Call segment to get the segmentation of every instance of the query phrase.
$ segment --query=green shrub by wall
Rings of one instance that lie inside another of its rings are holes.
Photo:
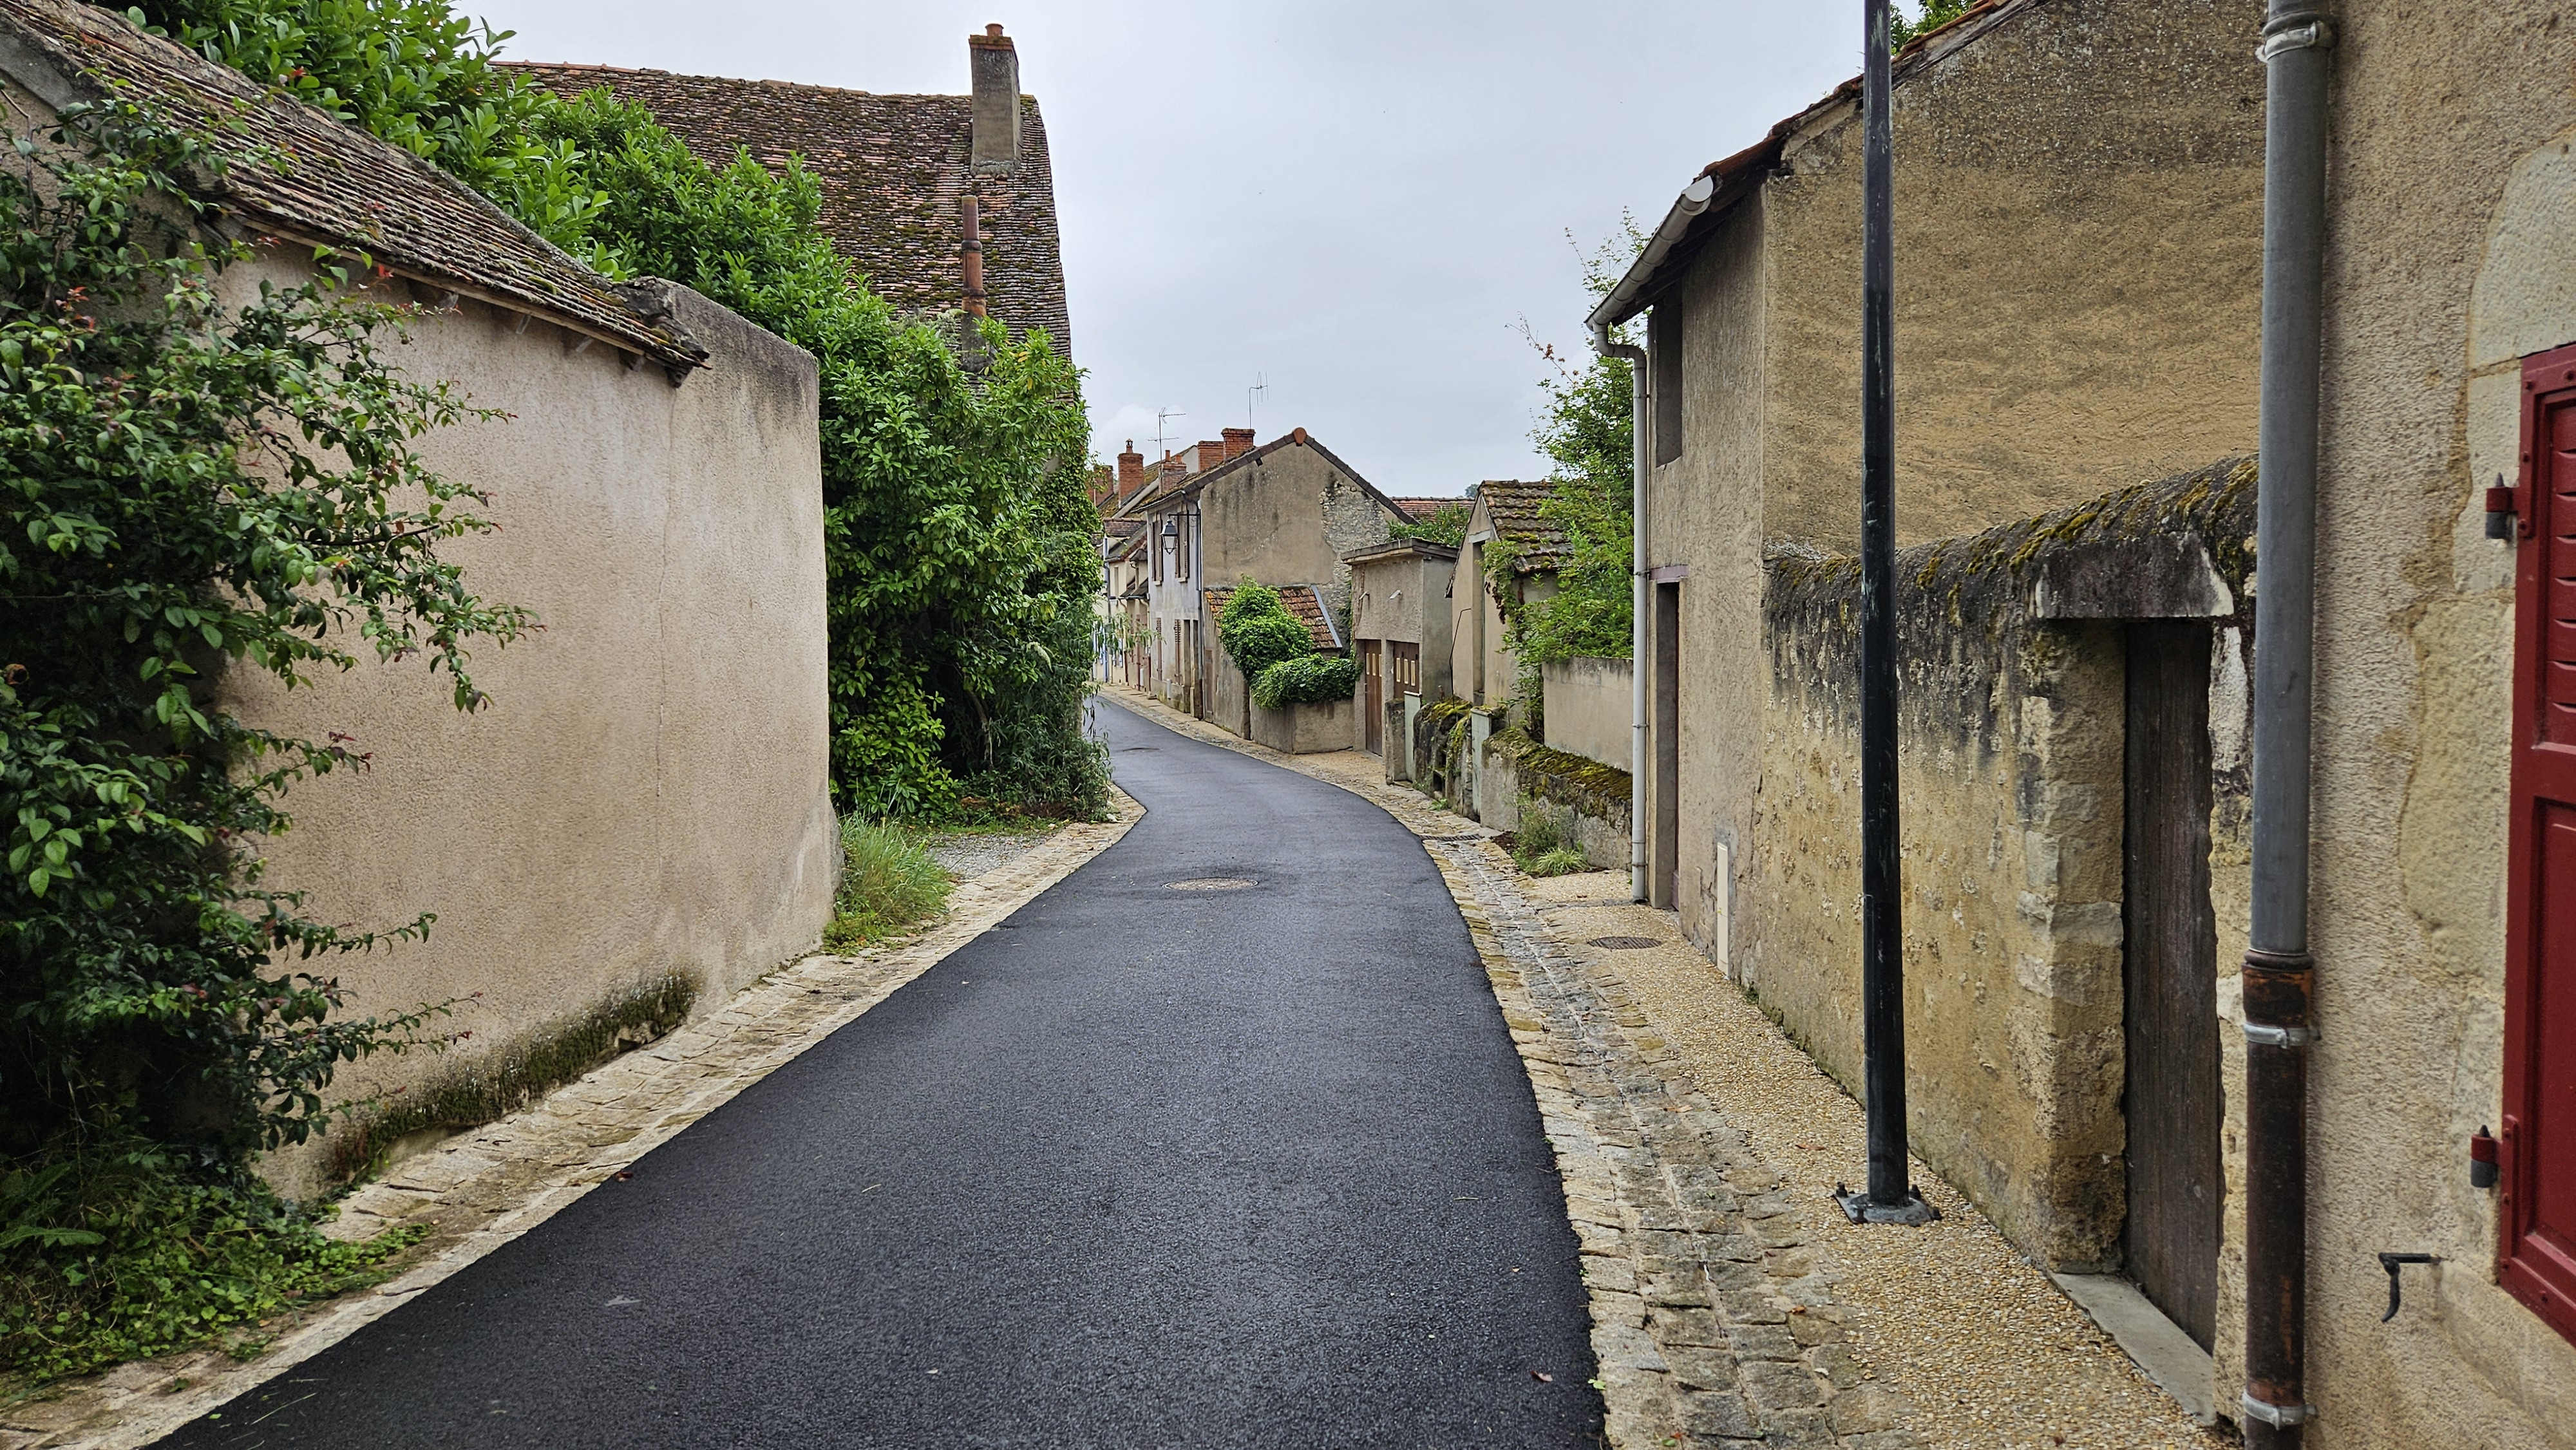
[[[1358,663],[1346,657],[1312,653],[1270,665],[1253,681],[1252,702],[1264,708],[1274,709],[1301,703],[1318,703],[1352,699],[1358,678]]]

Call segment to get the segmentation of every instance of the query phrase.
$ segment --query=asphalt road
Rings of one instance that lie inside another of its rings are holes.
[[[1417,840],[1351,794],[1101,706],[1119,780],[1149,812],[1120,843],[871,1011],[534,1230],[305,1364],[161,1442],[182,1447],[1120,1447],[1596,1446],[1601,1425],[1576,1251],[1530,1092],[1457,911]],[[1232,891],[1174,891],[1170,881],[1222,877],[1258,883]]]

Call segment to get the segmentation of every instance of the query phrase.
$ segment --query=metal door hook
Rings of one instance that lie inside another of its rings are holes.
[[[2431,1254],[2380,1252],[2377,1258],[2389,1276],[2389,1304],[2380,1322],[2385,1323],[2393,1319],[2399,1311],[2401,1304],[2400,1269],[2408,1264],[2434,1264],[2442,1261],[2440,1256]]]

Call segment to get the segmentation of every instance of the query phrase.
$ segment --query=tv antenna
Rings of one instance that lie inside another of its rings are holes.
[[[1162,457],[1170,456],[1167,422],[1171,419],[1188,416],[1184,410],[1165,408],[1159,408],[1156,413],[1156,427],[1155,440]]]
[[[1247,428],[1257,428],[1255,416],[1258,395],[1266,393],[1266,373],[1256,373],[1256,383],[1247,388]]]

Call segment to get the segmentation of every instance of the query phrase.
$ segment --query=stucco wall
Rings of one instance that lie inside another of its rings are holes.
[[[440,473],[490,489],[498,532],[445,545],[480,595],[533,607],[543,631],[471,662],[491,707],[463,716],[417,660],[364,665],[289,695],[264,675],[238,671],[222,683],[227,703],[250,720],[304,736],[351,734],[373,765],[297,787],[288,801],[296,828],[264,845],[275,883],[309,891],[317,918],[383,926],[435,911],[430,939],[347,959],[336,966],[361,1014],[457,999],[454,1027],[474,1036],[449,1054],[373,1058],[343,1070],[334,1093],[361,1097],[512,1046],[643,982],[677,972],[697,982],[700,1011],[815,941],[829,911],[837,830],[827,794],[826,649],[816,367],[811,357],[685,289],[674,290],[675,318],[710,350],[709,365],[676,389],[656,366],[630,371],[604,347],[575,356],[563,331],[473,302],[419,318],[399,359],[415,377],[451,379],[475,402],[512,415],[431,433],[419,445]],[[308,1182],[327,1143],[270,1165],[288,1183]],[[230,287],[295,272],[281,259],[227,275]]]
[[[2309,1434],[2320,1450],[2431,1444],[2576,1446],[2576,1348],[2494,1285],[2495,1196],[2468,1186],[2465,1141],[2501,1112],[2501,1046],[2512,599],[2509,549],[2482,538],[2479,489],[2518,468],[2519,355],[2576,341],[2576,76],[2564,7],[2527,0],[2356,1],[2340,6],[2332,162],[2318,563],[2312,931],[2321,1044],[2312,1054],[2308,1391],[2327,1414]],[[2447,1262],[2408,1285],[2406,1310],[2385,1326],[2380,1248],[2439,1253]]]
[[[1355,710],[1350,700],[1336,700],[1295,704],[1273,709],[1253,705],[1250,711],[1251,739],[1286,754],[1313,753],[1352,749]]]
[[[1543,697],[1544,744],[1629,771],[1633,749],[1633,671],[1627,659],[1584,656],[1542,664]]]
[[[2048,0],[2023,9],[1947,58],[1907,71],[1895,90],[1897,420],[1900,542],[1961,534],[2252,448],[2256,422],[2263,72],[2251,55],[2263,14],[2262,0]],[[1822,115],[1784,151],[1785,170],[1764,186],[1769,313],[1764,536],[1855,548],[1859,451],[1860,126],[1855,104]]]
[[[1740,867],[1756,798],[1767,670],[1762,648],[1762,495],[1765,453],[1767,270],[1758,200],[1735,214],[1701,252],[1686,279],[1684,294],[1684,452],[1653,470],[1648,483],[1648,552],[1652,565],[1686,568],[1688,577],[1669,587],[1678,594],[1678,724],[1679,768],[1669,804],[1662,799],[1667,784],[1643,764],[1650,822],[1674,819],[1676,840],[1661,848],[1674,861],[1677,896],[1654,874],[1655,904],[1679,907],[1683,932],[1715,961],[1727,960],[1722,930],[1734,884],[1717,870],[1720,846]],[[1650,665],[1664,647],[1650,613],[1647,646],[1651,710],[1661,695]]]

